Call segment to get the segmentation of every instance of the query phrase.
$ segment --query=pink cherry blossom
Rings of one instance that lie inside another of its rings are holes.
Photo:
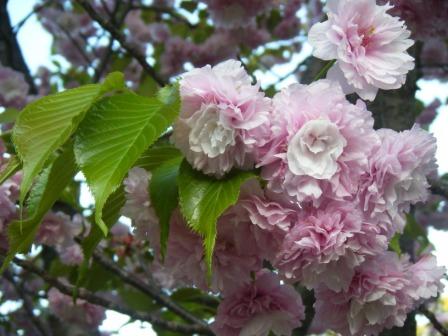
[[[83,300],[78,299],[74,305],[73,298],[62,293],[55,288],[51,288],[48,292],[48,298],[50,310],[58,317],[64,321],[69,322],[88,329],[96,329],[106,317],[104,308],[99,306],[94,305]]]
[[[11,107],[19,109],[23,108],[26,103],[26,98],[28,94],[29,87],[24,78],[23,74],[12,69],[7,67],[2,67],[0,64],[0,105],[6,108]]]
[[[121,211],[122,214],[130,218],[134,227],[134,231],[135,237],[139,240],[149,240],[151,244],[154,248],[158,248],[159,244],[159,226],[158,219],[151,205],[148,189],[151,177],[151,173],[142,168],[136,167],[130,170],[127,177],[124,181],[125,188],[126,202]]]
[[[285,237],[274,264],[285,278],[292,282],[300,281],[304,285],[311,288],[323,283],[334,291],[347,290],[353,276],[355,267],[359,266],[367,257],[380,253],[387,249],[388,244],[387,237],[380,234],[379,229],[363,221],[363,215],[354,202],[336,202],[332,201],[327,204],[321,206],[317,209],[311,207],[303,209],[299,214],[298,220]]]
[[[414,42],[409,39],[410,35],[403,22],[387,13],[393,6],[387,5],[381,6],[377,5],[375,0],[329,0],[327,4],[328,14],[328,21],[314,24],[309,33],[309,42],[314,47],[313,56],[325,60],[338,60],[328,73],[327,78],[340,82],[346,94],[356,92],[362,99],[373,100],[377,93],[378,89],[390,90],[400,88],[405,82],[407,73],[414,68],[414,60],[406,51]]]
[[[285,284],[281,284],[279,279],[276,275],[265,270],[258,273],[255,280],[251,284],[246,284],[224,298],[218,308],[218,311],[215,322],[211,325],[213,330],[217,336],[267,336],[271,330],[275,336],[286,336],[291,335],[293,329],[299,327],[305,316],[304,309],[300,295],[295,290],[292,286]]]
[[[82,232],[82,227],[76,221],[72,221],[70,217],[64,213],[60,212],[49,212],[44,218],[41,224],[37,233],[36,240],[37,243],[55,247],[65,245],[70,242],[72,242],[74,237]]]
[[[358,268],[347,291],[336,293],[323,286],[315,290],[316,301],[315,305],[316,317],[311,328],[313,332],[324,332],[327,328],[345,335],[357,336],[368,335],[378,335],[383,329],[403,326],[408,313],[420,305],[422,300],[434,297],[443,289],[440,281],[446,269],[437,266],[433,256],[424,256],[414,265],[409,262],[407,257],[399,258],[394,252],[385,252],[368,260]]]
[[[279,194],[284,194],[289,201],[298,204],[302,202],[311,201],[317,205],[325,197],[336,199],[344,199],[356,192],[361,174],[365,171],[369,152],[378,140],[373,130],[373,118],[361,100],[355,105],[349,103],[337,83],[326,80],[321,80],[308,86],[293,84],[276,94],[273,100],[272,138],[268,144],[260,150],[261,158],[258,166],[262,166],[262,177],[268,181],[268,189]]]
[[[245,72],[240,62],[229,60],[213,67],[209,66],[193,70],[182,76],[180,90],[182,101],[182,106],[179,119],[175,123],[172,138],[175,144],[183,153],[194,168],[208,174],[221,177],[233,168],[249,169],[253,167],[256,154],[259,147],[264,145],[264,139],[270,131],[269,115],[270,111],[270,101],[259,89],[259,85],[252,85],[250,76]]]
[[[275,1],[269,0],[260,1],[258,0],[204,0],[208,7],[211,16],[216,26],[228,28],[235,27],[241,27],[253,22],[254,18],[270,9],[273,5]]]
[[[437,166],[435,162],[436,140],[433,136],[415,125],[411,130],[398,132],[388,129],[382,129],[377,132],[381,142],[372,152],[369,158],[369,169],[362,177],[358,194],[359,201],[368,221],[379,225],[388,237],[392,237],[397,232],[401,232],[404,226],[404,212],[408,211],[411,204],[427,201],[428,193],[428,187],[427,176],[434,172]]]
[[[416,120],[417,123],[424,126],[428,126],[433,122],[437,115],[437,110],[441,107],[442,103],[439,99],[435,99],[427,106],[424,109],[421,113]]]
[[[448,34],[448,29],[446,23],[448,19],[448,3],[444,0],[379,0],[380,3],[390,3],[393,7],[390,11],[390,13],[401,17],[411,29],[414,37],[425,42],[428,38],[436,37],[445,38]]]

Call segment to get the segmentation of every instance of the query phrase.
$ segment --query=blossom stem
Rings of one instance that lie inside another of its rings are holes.
[[[419,309],[419,312],[425,316],[431,323],[434,327],[440,334],[444,336],[448,336],[448,330],[439,322],[434,313],[428,310],[425,306],[421,306]]]
[[[319,72],[315,77],[313,80],[313,82],[318,80],[322,78],[326,75],[328,71],[336,62],[336,60],[331,60],[333,61],[329,61]]]

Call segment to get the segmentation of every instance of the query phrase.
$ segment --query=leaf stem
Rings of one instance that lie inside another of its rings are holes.
[[[315,77],[313,80],[313,82],[318,80],[322,78],[326,75],[328,71],[336,62],[336,60],[334,60],[327,62],[327,63],[319,72]]]

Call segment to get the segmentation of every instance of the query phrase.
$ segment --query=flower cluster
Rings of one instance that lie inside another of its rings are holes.
[[[53,247],[58,252],[61,262],[67,265],[79,265],[82,263],[84,255],[82,250],[79,244],[75,242],[74,238],[82,232],[83,228],[83,221],[82,216],[76,215],[71,218],[62,212],[49,212],[44,217],[38,231],[35,239],[36,243]]]
[[[270,329],[277,335],[289,335],[303,318],[303,306],[292,293],[289,284],[300,284],[317,291],[316,308],[321,310],[344,304],[341,314],[350,310],[341,320],[315,321],[315,327],[323,330],[329,328],[355,336],[370,329],[374,335],[383,329],[402,324],[404,316],[424,299],[436,295],[441,286],[439,281],[444,271],[437,266],[433,257],[426,254],[416,265],[387,251],[390,239],[403,230],[406,213],[412,204],[425,201],[428,196],[426,177],[435,170],[435,138],[417,126],[408,131],[396,132],[388,129],[374,130],[372,116],[360,99],[355,105],[348,101],[338,83],[327,80],[320,80],[309,85],[292,84],[275,95],[272,99],[265,97],[257,84],[253,84],[239,62],[227,61],[214,67],[195,69],[183,76],[180,82],[182,109],[173,131],[173,141],[194,168],[220,179],[232,169],[251,169],[258,167],[265,182],[264,188],[254,179],[242,185],[239,201],[218,219],[216,245],[212,262],[213,273],[211,281],[207,282],[202,238],[190,230],[178,209],[172,214],[166,254],[163,262],[156,257],[152,270],[154,277],[166,287],[192,286],[222,294],[224,299],[219,308],[214,328],[217,335],[265,335]],[[138,235],[147,237],[155,252],[160,250],[159,230],[147,189],[151,174],[140,168],[134,168],[125,182],[128,200],[123,213],[133,219]],[[375,287],[365,285],[359,279],[365,274],[374,277]],[[370,301],[373,307],[385,307],[379,316],[369,316]],[[266,261],[278,271],[274,274],[262,269]],[[369,274],[380,263],[383,274]],[[380,288],[388,288],[389,292],[378,298]],[[353,297],[360,301],[355,308]]]
[[[51,288],[48,292],[48,297],[49,307],[52,313],[63,321],[68,322],[78,327],[82,327],[84,332],[88,332],[97,329],[98,327],[106,317],[104,308],[87,302],[78,298],[74,304],[73,298],[60,292],[57,288]]]

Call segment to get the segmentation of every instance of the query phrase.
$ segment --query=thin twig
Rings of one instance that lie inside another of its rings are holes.
[[[3,275],[6,280],[10,282],[13,287],[14,287],[16,292],[22,300],[24,309],[29,318],[38,331],[42,336],[51,336],[51,333],[43,323],[43,321],[35,316],[33,310],[33,305],[26,293],[25,288],[17,283],[11,274],[7,270]]]
[[[112,55],[113,49],[113,45],[115,40],[113,36],[110,36],[109,43],[105,52],[99,63],[94,75],[93,82],[98,82],[104,73],[106,69]],[[117,18],[109,11],[109,15],[112,23],[120,29],[126,18],[126,17],[130,10],[132,5],[132,0],[128,2],[128,3],[125,9],[123,10],[122,15]],[[117,0],[113,13],[118,13],[120,8],[121,3]]]
[[[83,58],[86,63],[87,66],[91,65],[92,61],[85,51],[85,50],[71,34],[71,33],[62,26],[60,25],[58,25],[58,26],[64,33],[80,54]]]
[[[142,67],[160,86],[164,86],[166,83],[157,73],[153,67],[147,62],[145,55],[141,53],[138,49],[133,46],[126,41],[126,37],[110,22],[102,18],[91,5],[88,0],[76,0],[77,3],[82,6],[92,19],[98,23],[102,28],[110,33],[112,37],[120,43],[121,47],[127,51],[131,56],[137,60]]]
[[[88,301],[88,302],[129,316],[134,319],[148,322],[156,326],[172,331],[185,334],[190,334],[213,335],[209,329],[209,328],[198,325],[188,325],[176,323],[171,321],[167,321],[153,314],[137,312],[129,308],[118,303],[113,302],[103,297],[97,295],[85,289],[81,288],[78,291],[78,298]],[[41,277],[45,282],[59,290],[63,294],[71,296],[74,290],[74,286],[64,283],[56,278],[49,276],[46,272],[27,261],[14,257],[13,262],[24,269]]]
[[[248,67],[240,55],[241,54],[237,54],[237,56],[236,56],[238,60],[246,71],[250,76],[252,80],[252,83],[255,84],[257,83],[257,79],[254,74],[250,71]]]
[[[431,323],[434,327],[440,334],[444,336],[448,336],[448,329],[447,329],[439,322],[434,313],[430,311],[423,305],[419,308],[419,312],[425,316]]]
[[[154,285],[143,282],[132,274],[119,267],[105,257],[97,251],[94,251],[93,256],[94,260],[107,269],[116,275],[129,285],[139,290],[154,299],[158,303],[162,305],[185,320],[207,328],[207,324],[202,320],[193,315],[170,299],[168,296],[164,295],[162,291]]]
[[[15,25],[14,30],[14,34],[17,34],[19,31],[23,26],[31,17],[35,15],[47,6],[53,1],[51,0],[47,0],[42,4],[37,6],[27,15],[18,23]]]

